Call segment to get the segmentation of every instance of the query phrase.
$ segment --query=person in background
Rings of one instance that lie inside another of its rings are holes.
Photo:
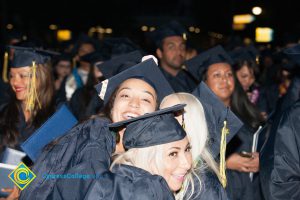
[[[6,146],[8,147],[22,151],[20,147],[21,143],[31,136],[31,134],[45,122],[55,111],[54,94],[54,88],[51,67],[49,63],[50,54],[47,52],[30,48],[14,47],[10,47],[14,49],[14,54],[9,73],[9,80],[12,97],[10,102],[5,105],[0,112],[0,152],[2,152]],[[29,158],[27,157],[23,160],[29,166],[32,164]],[[11,195],[7,198],[12,198],[12,196],[18,195],[13,188]]]
[[[230,199],[253,199],[254,196],[253,187],[258,188],[258,183],[252,184],[249,177],[249,172],[257,173],[259,169],[259,152],[252,152],[252,143],[253,133],[257,130],[259,126],[263,124],[263,120],[259,112],[250,101],[235,77],[231,67],[232,63],[232,60],[226,52],[221,46],[217,46],[208,50],[186,63],[187,69],[199,79],[204,81],[208,86],[218,97],[226,107],[228,107],[243,121],[244,125],[239,131],[238,133],[227,146],[227,154],[226,163],[228,178],[228,185],[226,189]],[[247,152],[252,156],[245,157],[241,152]]]
[[[159,59],[159,64],[163,73],[175,92],[192,92],[195,87],[197,86],[197,82],[193,78],[187,71],[183,70],[183,66],[185,59],[186,51],[186,47],[187,33],[184,27],[176,21],[171,21],[171,22],[161,27],[155,31],[151,32],[151,36],[155,42],[156,46],[156,54]]]

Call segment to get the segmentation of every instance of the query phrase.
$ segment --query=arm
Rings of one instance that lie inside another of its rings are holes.
[[[299,150],[300,140],[300,136],[299,132],[300,128],[300,101],[298,101],[298,106],[294,106],[289,112],[284,114],[280,122],[279,126],[277,130],[274,151],[274,168],[271,174],[270,189],[272,195],[272,199],[300,199],[300,155]]]

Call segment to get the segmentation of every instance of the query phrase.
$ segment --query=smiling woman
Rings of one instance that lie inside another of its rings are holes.
[[[9,80],[12,91],[11,101],[1,110],[0,121],[1,139],[0,148],[7,146],[8,147],[20,149],[19,145],[29,137],[34,131],[37,128],[55,111],[53,102],[54,88],[52,80],[51,68],[48,64],[50,54],[32,49],[26,48],[14,47],[15,51],[10,71],[10,76]]]

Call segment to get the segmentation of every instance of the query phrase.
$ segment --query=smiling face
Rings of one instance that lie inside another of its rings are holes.
[[[174,192],[180,190],[184,181],[185,178],[192,166],[192,160],[191,147],[187,137],[184,138],[184,139],[166,144],[163,145],[164,150],[163,151],[163,160],[164,165],[161,171],[162,174],[160,174],[166,181],[170,189]]]
[[[117,122],[125,120],[143,115],[143,114],[152,112],[156,110],[157,102],[157,96],[154,88],[144,81],[139,79],[132,78],[125,81],[121,84],[116,94],[111,113],[111,117],[113,122]]]
[[[12,88],[16,95],[16,98],[21,101],[25,101],[26,100],[27,90],[29,84],[30,78],[31,69],[28,65],[28,67],[15,68],[11,68],[10,71],[10,84]]]
[[[207,71],[207,76],[206,83],[211,90],[215,93],[226,106],[229,106],[230,102],[231,96],[234,90],[235,84],[232,70],[230,65],[226,63],[218,63],[210,65]]]

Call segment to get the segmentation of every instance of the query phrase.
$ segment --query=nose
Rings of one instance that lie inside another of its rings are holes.
[[[191,154],[189,153],[185,153],[184,156],[182,156],[180,164],[181,168],[186,170],[188,171],[192,166],[192,161]]]
[[[139,98],[132,98],[129,103],[129,106],[135,108],[139,108],[140,107],[140,103],[138,99]]]

